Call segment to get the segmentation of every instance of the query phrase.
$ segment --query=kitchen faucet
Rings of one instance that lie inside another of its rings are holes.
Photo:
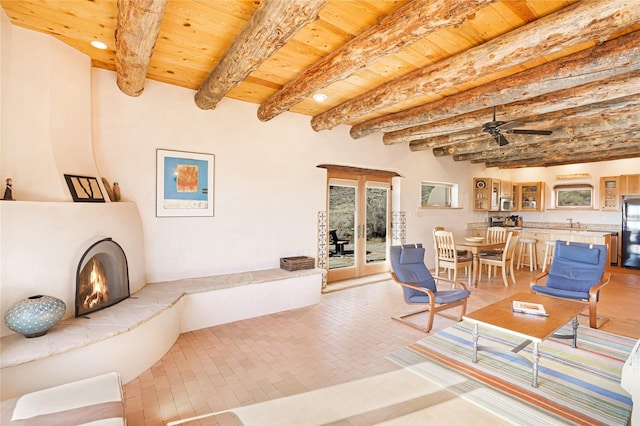
[[[568,220],[570,223],[570,228],[573,228],[573,220],[574,219],[570,218],[565,219]]]

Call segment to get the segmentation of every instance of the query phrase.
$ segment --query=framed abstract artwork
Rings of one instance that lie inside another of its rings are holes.
[[[157,149],[157,171],[156,182],[157,186],[156,201],[156,217],[203,216],[214,216],[214,155],[210,154],[196,153]]]
[[[105,202],[105,200],[96,177],[81,176],[75,175],[64,174],[65,179],[68,186],[74,202]]]

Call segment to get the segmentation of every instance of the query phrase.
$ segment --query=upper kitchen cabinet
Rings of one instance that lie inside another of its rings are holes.
[[[473,178],[473,186],[474,210],[479,211],[490,211],[491,183],[491,179],[485,178]]]
[[[491,182],[492,189],[491,190],[491,195],[490,210],[493,211],[498,211],[500,207],[500,188],[501,182],[502,181],[493,179]]]
[[[512,182],[510,181],[506,181],[502,180],[501,182],[500,180],[500,198],[512,198],[513,196]]]
[[[519,199],[518,200],[518,207],[519,211],[544,211],[545,201],[544,194],[545,186],[543,182],[535,182],[531,183],[519,183],[518,188]]]
[[[485,178],[474,178],[473,181],[474,210],[479,211],[496,211],[499,209],[500,187],[500,180]]]
[[[635,174],[631,175],[622,175],[619,177],[620,191],[620,195],[635,195],[640,194],[640,174]]]
[[[600,209],[607,211],[620,211],[620,198],[621,194],[620,189],[620,180],[618,176],[613,177],[600,177]]]
[[[519,187],[517,183],[513,182],[512,185],[512,190],[513,210],[511,211],[518,211],[519,209]]]

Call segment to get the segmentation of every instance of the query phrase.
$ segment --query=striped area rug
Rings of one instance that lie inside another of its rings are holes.
[[[532,373],[531,366],[518,355],[509,351],[523,340],[506,333],[480,330],[479,344],[501,349],[506,352],[479,351],[477,364],[471,363],[472,353],[471,326],[462,322],[427,337],[405,348],[390,355],[389,359],[476,402],[494,413],[518,424],[590,424],[627,425],[630,418],[632,402],[629,394],[620,387],[620,376],[623,365],[635,344],[635,340],[580,326],[578,332],[578,349],[571,348],[570,340],[549,338],[540,345],[541,356],[539,366],[538,388],[531,387]],[[530,359],[531,346],[519,352]],[[566,326],[559,332],[570,333],[570,326]]]

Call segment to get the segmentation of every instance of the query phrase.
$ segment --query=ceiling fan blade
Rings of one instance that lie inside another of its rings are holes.
[[[524,124],[516,121],[510,121],[512,122],[507,122],[502,124],[497,127],[497,129],[502,131],[512,129],[522,125]]]
[[[510,129],[508,130],[500,129],[505,131],[505,133],[512,134],[519,134],[540,135],[548,135],[552,134],[552,131],[548,130],[539,130],[517,129]]]
[[[495,140],[498,144],[499,146],[503,146],[509,144],[509,142],[502,134],[498,133],[494,135],[493,136]]]

